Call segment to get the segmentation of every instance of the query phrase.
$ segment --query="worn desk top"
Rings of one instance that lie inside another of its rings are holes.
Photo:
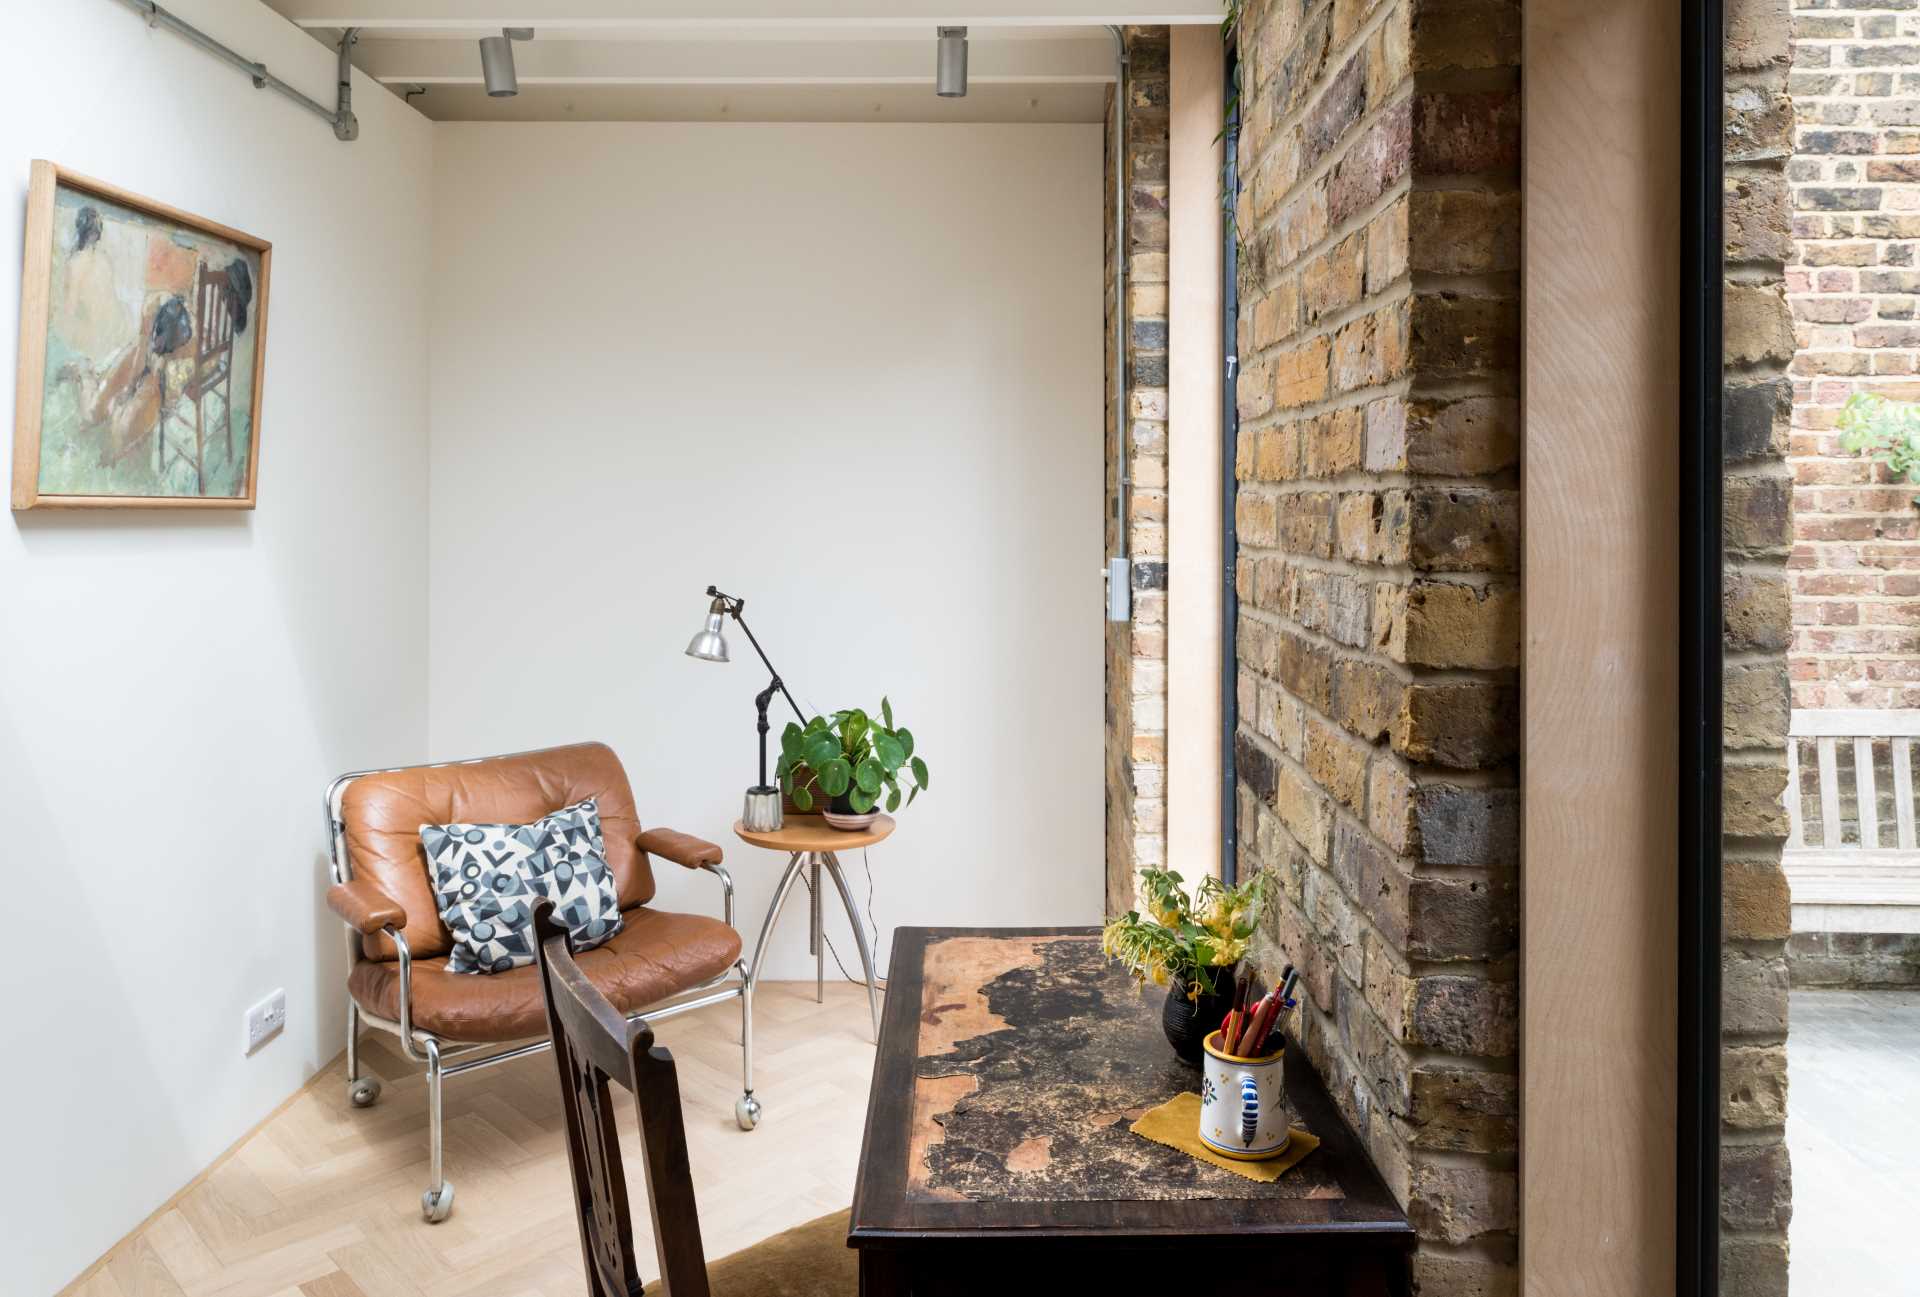
[[[980,1232],[1180,1237],[1376,1233],[1396,1247],[1411,1244],[1411,1229],[1305,1061],[1289,1058],[1286,1085],[1299,1122],[1323,1140],[1321,1147],[1273,1184],[1257,1183],[1132,1134],[1128,1127],[1142,1112],[1199,1083],[1199,1072],[1176,1059],[1159,1027],[1161,992],[1143,993],[1101,954],[1094,929],[902,929],[897,934],[852,1221],[853,1242]]]

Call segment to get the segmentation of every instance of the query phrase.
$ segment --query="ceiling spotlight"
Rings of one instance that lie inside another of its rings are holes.
[[[938,28],[937,57],[937,94],[942,97],[964,97],[967,92],[967,63],[968,55],[967,28],[963,26]]]
[[[492,97],[511,97],[519,93],[512,44],[516,40],[532,40],[534,33],[533,28],[503,28],[500,36],[482,38],[479,43],[484,81],[488,95]]]

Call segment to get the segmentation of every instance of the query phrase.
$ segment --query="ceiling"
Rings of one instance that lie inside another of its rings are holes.
[[[1116,65],[1108,24],[1219,23],[1222,0],[265,0],[269,5],[331,47],[346,27],[359,28],[353,63],[431,119],[453,121],[784,121],[1089,122],[1102,120]],[[482,83],[477,40],[509,26],[534,28],[534,40],[513,44],[520,91],[514,98],[489,99]],[[969,88],[963,98],[944,99],[933,94],[936,28],[947,24],[969,28]]]

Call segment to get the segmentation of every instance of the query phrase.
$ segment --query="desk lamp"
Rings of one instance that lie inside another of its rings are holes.
[[[804,723],[804,716],[742,616],[745,600],[724,593],[709,585],[705,593],[712,599],[703,627],[690,641],[685,654],[698,660],[721,663],[730,661],[723,620],[730,615],[739,625],[770,674],[770,682],[755,698],[759,744],[759,783],[746,790],[742,818],[745,829],[758,832],[775,831],[783,826],[782,799],[779,788],[769,782],[767,764],[768,709],[776,691],[787,699],[796,716]]]

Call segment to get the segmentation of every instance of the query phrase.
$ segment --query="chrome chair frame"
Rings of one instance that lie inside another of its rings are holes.
[[[422,1194],[422,1216],[430,1223],[442,1222],[451,1212],[455,1188],[445,1179],[442,1088],[447,1078],[552,1049],[550,1038],[505,1047],[448,1040],[413,1026],[411,1012],[411,950],[401,931],[390,925],[382,929],[396,946],[400,987],[398,1020],[389,1020],[361,1009],[350,993],[347,998],[346,1077],[350,1102],[356,1107],[370,1107],[379,1099],[379,1079],[360,1076],[358,1050],[361,1023],[395,1034],[404,1057],[425,1067],[428,1087],[430,1187]],[[738,997],[742,1005],[742,1094],[735,1104],[736,1123],[745,1131],[756,1128],[763,1109],[753,1090],[752,996],[757,968],[750,965],[744,950],[731,971],[680,994],[691,998],[672,998],[627,1015],[628,1023],[654,1022]],[[353,876],[340,807],[347,786],[359,778],[406,769],[440,769],[527,754],[519,752],[451,761],[353,771],[339,776],[329,784],[324,801],[330,877],[334,883],[347,883]],[[698,867],[715,876],[722,885],[725,922],[737,931],[734,884],[725,868],[714,863]],[[361,933],[344,923],[350,962],[364,957]]]

